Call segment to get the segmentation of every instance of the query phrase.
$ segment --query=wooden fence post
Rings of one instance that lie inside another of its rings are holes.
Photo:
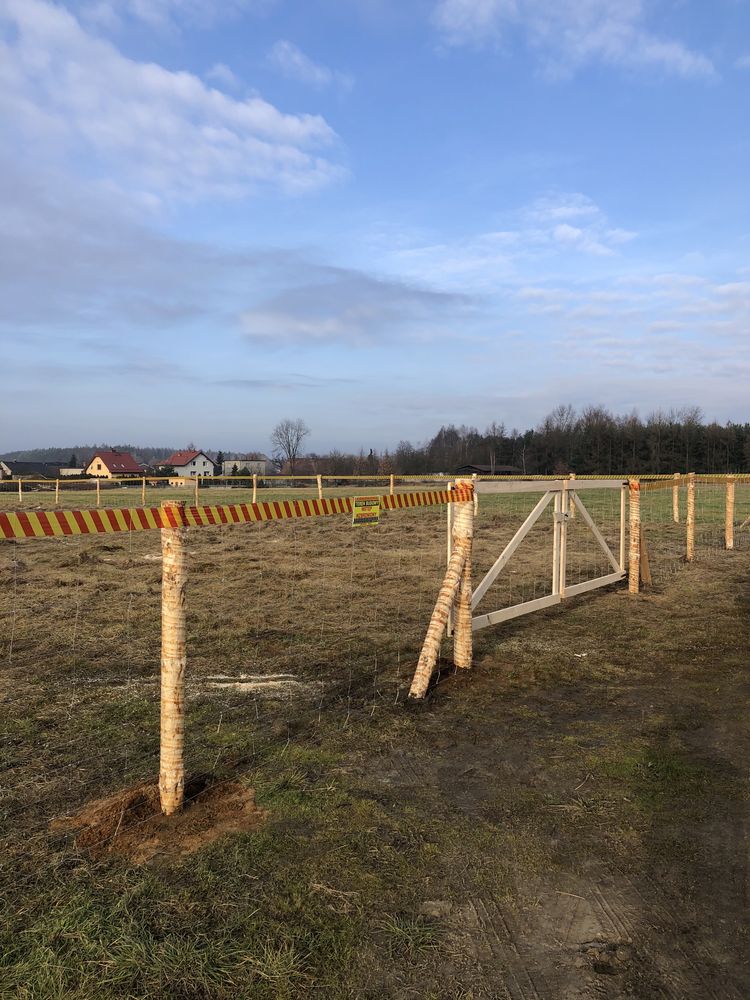
[[[640,575],[640,533],[641,527],[640,504],[640,484],[638,480],[630,479],[629,484],[629,564],[628,568],[629,578],[628,591],[632,594],[639,593]]]
[[[322,475],[318,474],[317,476],[318,498],[322,500],[323,498],[323,490]]]
[[[440,643],[446,630],[448,620],[459,590],[462,586],[462,574],[466,558],[471,556],[470,546],[473,529],[473,500],[461,504],[462,512],[454,511],[453,520],[452,551],[446,573],[432,615],[408,696],[415,699],[424,698],[439,655]],[[466,636],[466,594],[458,599],[463,602],[463,606],[456,609],[455,633],[462,627],[462,638],[459,643],[458,635],[454,635],[454,656],[457,662],[460,658],[466,663],[467,652],[469,661],[466,665],[471,664],[471,648],[466,645],[471,642],[471,636]],[[470,591],[468,595],[469,629],[471,628],[471,596]],[[462,618],[460,627],[458,618]]]
[[[472,554],[474,515],[474,497],[469,501],[458,504],[453,521],[452,529],[453,547],[458,545],[466,548],[453,618],[454,644],[454,665],[458,668],[466,669],[471,668],[473,653],[472,618]],[[456,484],[458,489],[469,487],[469,481],[459,480]]]
[[[734,548],[734,521],[735,499],[735,476],[729,475],[726,481],[726,499],[725,522],[725,546],[728,551]]]
[[[619,554],[619,564],[620,570],[624,573],[626,568],[625,557],[626,519],[626,509],[628,489],[627,484],[623,483],[620,493],[620,531]]]
[[[258,478],[257,474],[253,474],[252,479],[252,502],[254,505],[257,501],[257,486]]]
[[[200,478],[197,474],[194,481],[194,503],[197,508],[199,501],[199,488]]]
[[[161,718],[159,790],[162,813],[170,816],[182,807],[184,795],[184,699],[186,656],[186,595],[187,569],[185,535],[187,530],[183,527],[161,528],[162,560]],[[182,524],[185,502],[163,501],[161,505],[163,523]]]
[[[571,520],[575,520],[576,516],[576,508],[574,500],[573,501],[572,496],[569,503],[569,516]],[[571,490],[575,490],[575,486],[576,474],[573,472],[569,474],[569,478],[570,484],[568,488]]]
[[[673,523],[679,523],[680,518],[679,509],[680,472],[673,474],[673,476],[675,483],[672,488],[672,497],[673,519]]]
[[[145,475],[142,479],[141,501],[143,506],[145,506],[146,498],[146,478]]]
[[[96,506],[99,507],[101,498],[100,493],[100,481],[97,477],[96,482]]]
[[[693,562],[695,555],[695,502],[696,496],[695,492],[696,486],[695,473],[688,473],[687,500],[686,531],[686,561]]]
[[[395,478],[393,472],[390,476],[390,487],[389,491],[391,496],[395,494]]]
[[[59,505],[59,496],[60,484],[59,479],[55,479],[55,505]]]
[[[22,481],[19,477],[18,484],[18,495],[19,503],[21,503],[23,498],[22,483]]]

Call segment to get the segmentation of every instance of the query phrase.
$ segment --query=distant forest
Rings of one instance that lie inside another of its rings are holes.
[[[577,413],[571,405],[559,405],[534,428],[521,431],[493,422],[483,432],[474,427],[445,425],[423,445],[401,440],[393,451],[362,450],[356,455],[334,449],[327,454],[311,453],[297,462],[297,471],[337,475],[360,474],[451,472],[464,465],[512,466],[522,474],[578,473],[635,474],[686,472],[719,473],[750,471],[750,423],[706,423],[700,408],[684,408],[667,412],[656,411],[643,420],[635,413],[619,417],[600,406],[589,406]],[[81,461],[103,445],[78,445],[64,448],[43,448],[6,453],[3,458],[32,461],[68,462],[73,454]],[[129,452],[139,461],[148,464],[172,454],[173,447],[148,447],[124,444],[106,447]],[[216,451],[205,452],[214,459]],[[225,451],[226,458],[237,453]]]

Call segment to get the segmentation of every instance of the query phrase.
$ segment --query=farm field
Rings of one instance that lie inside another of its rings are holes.
[[[460,676],[446,669],[426,706],[406,706],[405,696],[445,565],[445,511],[434,508],[385,514],[378,528],[353,529],[340,517],[189,531],[187,764],[196,787],[254,789],[257,811],[217,840],[189,828],[171,840],[163,831],[149,857],[137,857],[138,821],[123,813],[102,842],[86,845],[60,818],[151,778],[158,769],[159,532],[0,543],[0,689],[3,698],[0,893],[0,997],[47,998],[433,998],[745,997],[750,993],[746,915],[746,849],[750,609],[747,528],[732,553],[720,551],[724,490],[698,491],[698,562],[684,566],[684,526],[671,523],[671,490],[643,495],[656,587],[635,598],[616,587],[475,635],[475,669]],[[545,513],[513,563],[485,598],[490,608],[530,599],[549,589],[551,511]],[[478,581],[539,497],[481,497],[473,560]],[[569,525],[570,583],[606,572],[606,564],[579,520]],[[580,490],[582,499],[617,553],[620,494]]]

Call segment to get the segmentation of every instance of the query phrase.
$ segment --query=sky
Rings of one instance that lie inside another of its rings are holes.
[[[381,448],[426,440],[444,423],[532,427],[558,403],[605,406],[618,413],[697,405],[717,421],[750,421],[750,2],[741,0],[156,0],[0,0],[0,451],[83,442],[171,443],[227,450],[264,450],[279,419],[302,417],[311,429],[309,450]]]

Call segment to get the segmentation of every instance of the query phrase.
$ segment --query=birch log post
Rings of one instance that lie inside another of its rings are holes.
[[[168,817],[182,808],[184,794],[184,696],[186,661],[186,599],[187,565],[184,527],[167,527],[161,529],[162,557],[161,714],[159,792],[162,812]],[[182,524],[184,502],[163,501],[161,505],[165,522]]]
[[[693,562],[695,555],[695,502],[696,496],[695,492],[696,486],[695,473],[688,473],[687,500],[686,529],[686,561]]]
[[[22,481],[19,477],[18,484],[18,494],[19,504],[22,503],[23,495],[22,485]]]
[[[725,548],[731,551],[734,547],[734,522],[735,500],[735,477],[730,475],[726,481],[725,533]]]
[[[680,478],[680,473],[674,473],[673,477],[675,482],[672,488],[672,496],[673,518],[673,523],[679,523],[680,518],[679,513],[679,500]]]
[[[59,496],[60,484],[59,479],[56,479],[55,484],[55,505],[59,505]]]
[[[392,497],[395,492],[395,479],[394,474],[390,474],[389,488],[389,492]]]
[[[100,505],[100,481],[97,477],[96,482],[96,506],[99,507]]]
[[[194,504],[197,508],[199,501],[199,477],[196,475],[194,482]]]
[[[252,481],[252,502],[254,505],[257,501],[257,490],[258,478],[257,474],[253,474]]]
[[[318,499],[323,499],[323,488],[322,475],[318,474],[316,478],[317,479]]]
[[[453,615],[454,649],[454,664],[457,668],[468,669],[472,667],[473,649],[472,620],[472,553],[474,522],[474,499],[456,504],[452,527],[453,548],[457,545],[462,546],[465,552]],[[470,486],[470,482],[458,480],[455,485],[459,489],[464,489]]]
[[[462,516],[462,512],[454,511],[453,520],[454,530],[452,538],[452,550],[447,569],[432,615],[409,693],[411,699],[422,699],[426,695],[430,680],[436,665],[443,636],[462,581],[462,575],[466,559],[471,557],[471,540],[473,532],[473,499],[460,505],[468,512]],[[471,666],[471,637],[465,636],[466,622],[464,609],[462,624],[465,634],[459,649],[458,637],[460,610],[457,607],[454,622],[454,655],[463,659],[466,666]],[[469,591],[468,599],[469,629],[471,626],[471,595]],[[469,661],[465,663],[467,652]]]
[[[639,594],[640,576],[640,531],[641,527],[640,506],[640,481],[631,479],[629,483],[629,560],[628,571],[629,575],[628,588],[630,594]]]
[[[143,506],[145,506],[146,498],[146,476],[142,477],[141,492],[141,502]]]

